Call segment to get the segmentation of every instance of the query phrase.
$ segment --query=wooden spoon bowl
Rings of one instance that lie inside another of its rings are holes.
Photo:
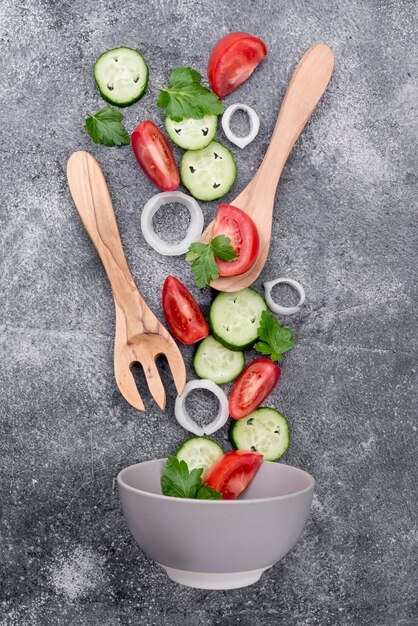
[[[328,85],[334,66],[334,56],[332,50],[324,44],[319,44],[308,49],[297,66],[287,89],[266,154],[256,174],[247,186],[231,204],[240,208],[252,217],[258,230],[260,241],[258,256],[253,266],[244,274],[228,277],[221,277],[211,282],[211,286],[219,291],[232,292],[238,291],[251,285],[261,273],[267,258],[270,244],[275,194],[283,168],[291,151]],[[206,243],[212,237],[212,221],[202,234],[201,241]]]

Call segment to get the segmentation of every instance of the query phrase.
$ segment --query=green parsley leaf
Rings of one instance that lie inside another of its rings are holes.
[[[219,269],[216,262],[215,257],[221,260],[231,261],[239,257],[230,243],[230,239],[224,235],[218,235],[207,244],[198,242],[190,244],[189,249],[186,255],[186,260],[192,263],[191,268],[196,284],[199,288],[203,288],[213,280],[219,277]]]
[[[226,236],[221,234],[212,239],[210,243],[212,249],[215,256],[216,257],[222,260],[229,261],[239,258],[234,248],[230,244],[231,240]]]
[[[191,83],[195,83],[199,84],[201,80],[201,76],[199,72],[189,67],[179,66],[171,71],[170,76],[169,83],[170,81],[170,87],[174,87],[177,88],[182,87]]]
[[[191,270],[196,284],[199,288],[203,288],[210,283],[211,280],[218,278],[219,274],[219,269],[216,263],[213,251],[209,244],[204,251],[196,257],[191,266]],[[186,260],[190,260],[190,256],[186,254]]]
[[[189,67],[177,67],[170,72],[169,88],[164,89],[160,88],[160,92],[157,101],[157,105],[163,109],[166,116],[177,122],[187,118],[201,119],[206,115],[217,115],[223,113],[224,107],[216,94],[200,84],[201,76],[197,71]]]
[[[200,257],[200,256],[206,252],[207,248],[207,244],[196,242],[194,243],[193,243],[189,246],[189,250],[186,255],[186,260],[189,261],[193,261]]]
[[[222,494],[202,483],[202,478],[203,468],[197,468],[189,471],[186,461],[180,460],[175,456],[169,456],[164,467],[164,472],[161,478],[161,486],[163,495],[181,498],[191,498],[215,500],[221,499]]]
[[[196,497],[198,499],[220,500],[222,498],[222,494],[219,492],[213,489],[209,486],[205,484],[201,484],[203,485],[197,490]]]
[[[254,345],[254,348],[261,353],[268,356],[274,361],[281,361],[282,354],[292,349],[296,342],[292,337],[291,331],[286,327],[282,327],[275,317],[266,311],[263,310],[258,331],[258,337],[262,340]]]
[[[87,113],[88,117],[86,120],[84,129],[88,133],[95,143],[101,143],[110,147],[130,144],[130,138],[122,122],[123,114],[111,106],[107,105],[95,114]]]
[[[176,456],[169,456],[164,467],[164,473],[161,479],[162,492],[164,495],[185,498],[194,498],[198,489],[202,485],[201,477],[203,469],[195,469],[189,472],[188,467],[185,461],[179,461]]]

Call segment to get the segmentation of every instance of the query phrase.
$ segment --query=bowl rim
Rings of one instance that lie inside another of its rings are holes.
[[[269,461],[262,461],[265,463],[287,467],[302,473],[308,478],[309,484],[304,488],[293,493],[285,495],[274,496],[259,498],[252,498],[240,500],[203,500],[191,498],[180,498],[168,496],[161,494],[157,494],[133,487],[124,481],[123,474],[133,468],[146,464],[160,462],[165,462],[167,458],[158,458],[133,464],[120,470],[117,476],[117,481],[118,485],[131,492],[159,500],[189,503],[194,502],[200,505],[223,506],[242,506],[257,503],[264,503],[277,501],[291,498],[299,497],[304,494],[315,488],[316,482],[313,476],[304,470],[291,465]]]

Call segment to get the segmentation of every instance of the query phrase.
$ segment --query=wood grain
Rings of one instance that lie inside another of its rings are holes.
[[[231,204],[236,206],[250,214],[258,229],[260,240],[259,253],[254,265],[246,273],[236,276],[219,278],[211,282],[211,286],[220,291],[232,292],[240,290],[251,285],[259,275],[265,265],[270,245],[275,194],[284,166],[291,151],[322,96],[330,80],[334,65],[334,56],[332,50],[324,44],[318,44],[307,50],[297,66],[289,83],[269,145],[261,165],[253,178],[247,186]],[[212,221],[202,234],[201,241],[206,242],[212,237]]]
[[[186,380],[185,365],[179,349],[169,333],[152,312],[137,289],[125,257],[111,200],[103,173],[96,159],[87,152],[81,151],[73,153],[67,164],[67,177],[71,193],[79,215],[100,257],[112,288],[115,303],[116,321],[114,364],[116,381],[122,394],[131,405],[144,412],[144,405],[136,386],[131,370],[132,363],[141,363],[151,393],[160,408],[165,409],[166,396],[155,361],[158,356],[165,355],[170,366],[178,393],[182,393]]]

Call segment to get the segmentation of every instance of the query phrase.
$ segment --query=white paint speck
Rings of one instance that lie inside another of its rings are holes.
[[[368,440],[363,442],[361,442],[361,445],[365,451],[370,451],[370,450],[372,446],[375,442],[375,438],[372,436],[370,436]]]
[[[70,555],[65,557],[61,556],[56,559],[51,570],[51,579],[53,588],[59,593],[64,594],[70,600],[74,600],[83,595],[92,591],[102,584],[105,576],[103,569],[104,559],[96,554],[93,550],[79,546]]]

